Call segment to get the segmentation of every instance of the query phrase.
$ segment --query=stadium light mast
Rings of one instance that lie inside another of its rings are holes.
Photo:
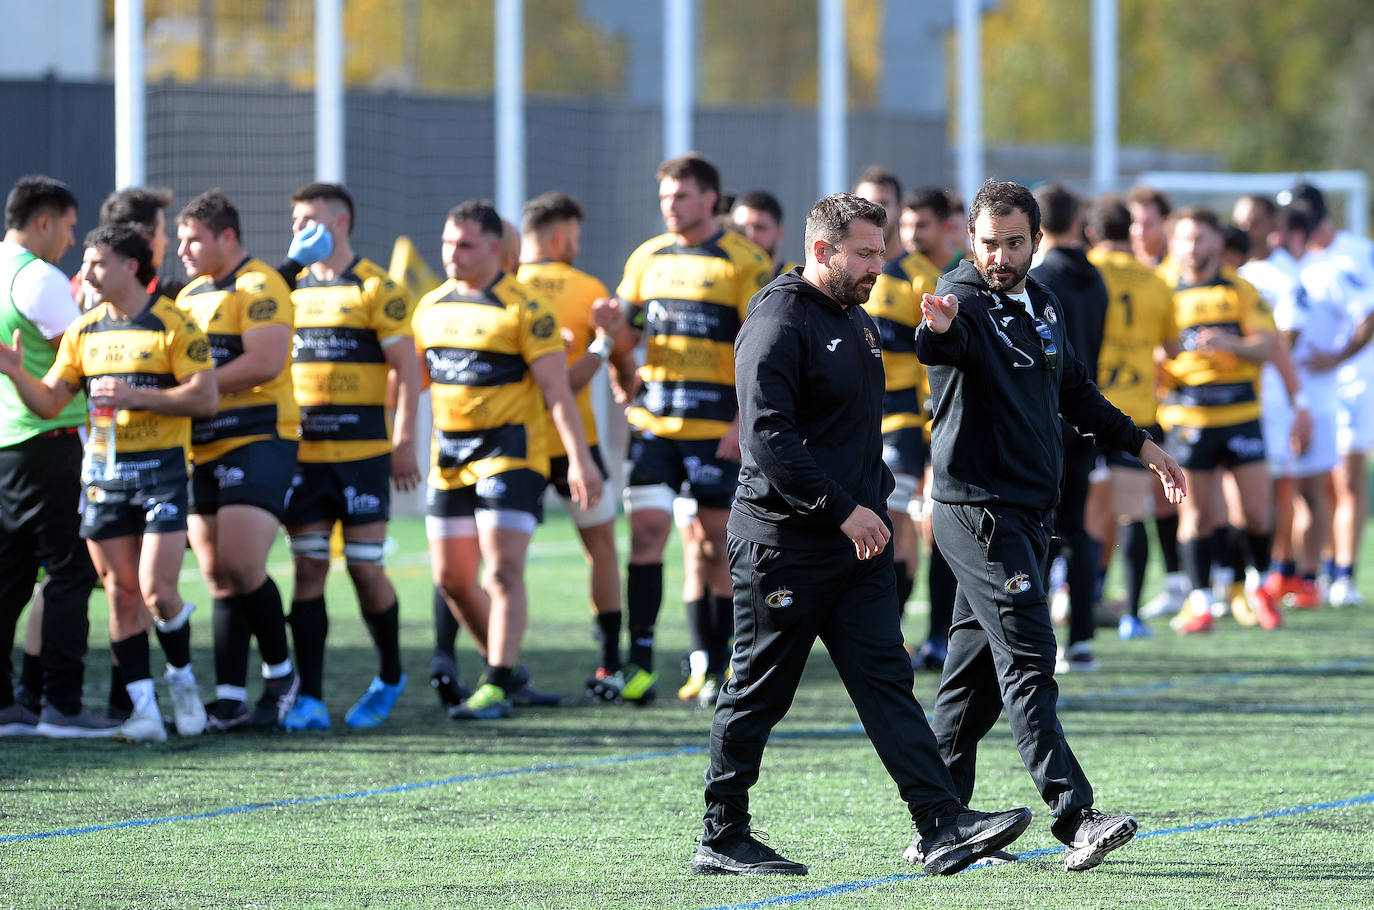
[[[971,205],[972,199],[984,178],[985,166],[982,124],[981,21],[980,0],[958,0],[957,12],[959,93],[958,98],[957,190],[967,206]]]
[[[1118,15],[1117,0],[1093,0],[1093,118],[1094,132],[1093,181],[1097,191],[1102,192],[1113,188],[1119,177],[1118,134],[1119,73],[1118,48]]]
[[[818,67],[819,88],[818,97],[818,122],[819,196],[845,191],[847,183],[847,50],[844,0],[820,0],[818,11],[819,54]]]
[[[345,174],[344,99],[344,38],[342,0],[315,0],[315,174],[318,181],[343,183]]]
[[[145,182],[146,161],[145,69],[144,44],[144,0],[118,0],[115,9],[115,180],[117,189],[141,185]]]
[[[695,32],[696,8],[695,0],[663,0],[663,158],[671,158],[691,150],[693,145],[694,67],[696,36]]]
[[[524,91],[524,29],[523,0],[498,0],[495,10],[495,161],[496,207],[501,216],[518,225],[525,196],[526,166]]]

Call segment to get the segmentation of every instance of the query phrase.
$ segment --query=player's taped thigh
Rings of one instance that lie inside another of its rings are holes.
[[[343,546],[343,554],[348,564],[357,564],[380,565],[384,562],[385,548],[385,541],[381,540],[374,541],[364,540],[351,541],[346,539]]]
[[[530,535],[536,530],[538,522],[535,515],[527,511],[512,509],[486,509],[480,508],[476,510],[475,523],[477,528],[510,530]]]
[[[652,484],[627,487],[624,494],[626,513],[657,510],[672,513],[676,493],[668,484]]]
[[[330,560],[331,556],[330,533],[322,531],[311,531],[288,536],[290,550],[294,556],[325,561]]]
[[[426,532],[428,539],[473,538],[477,536],[477,523],[475,517],[471,515],[461,516],[441,516],[427,515],[425,518]]]
[[[918,480],[914,475],[897,472],[894,476],[895,485],[892,492],[887,499],[887,508],[889,513],[907,513],[912,499],[917,490]]]

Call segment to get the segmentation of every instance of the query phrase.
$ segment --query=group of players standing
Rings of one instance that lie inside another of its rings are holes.
[[[181,289],[157,276],[165,246],[166,191],[127,189],[109,197],[70,289],[52,265],[70,246],[77,201],[58,180],[21,179],[7,200],[5,345],[0,343],[7,512],[4,666],[0,732],[158,740],[166,736],[151,677],[148,627],[163,645],[177,731],[330,727],[323,687],[331,529],[343,525],[342,554],[379,656],[379,673],[344,719],[352,727],[382,724],[404,689],[396,593],[383,568],[390,491],[419,485],[415,433],[420,389],[430,387],[434,428],[426,523],[435,590],[436,650],[430,680],[455,719],[510,717],[513,704],[548,703],[518,659],[529,616],[524,564],[547,484],[563,496],[585,546],[600,654],[588,690],[603,700],[644,704],[655,698],[654,633],[663,598],[663,553],[675,522],[683,537],[686,613],[693,646],[680,699],[712,704],[727,671],[733,625],[725,530],[740,459],[732,348],[752,295],[785,270],[781,208],[770,193],[755,190],[723,203],[718,170],[699,153],[666,160],[656,173],[665,231],[633,252],[615,295],[574,265],[584,212],[572,196],[550,192],[526,204],[518,247],[490,202],[468,201],[449,212],[441,243],[447,282],[413,306],[407,290],[350,246],[355,204],[342,186],[310,183],[292,196],[293,245],[278,268],[246,254],[235,208],[218,190],[199,195],[177,215],[178,254],[192,282]],[[1166,591],[1142,612],[1177,612],[1179,632],[1205,631],[1226,607],[1240,620],[1277,628],[1279,602],[1317,606],[1319,560],[1330,559],[1330,602],[1357,603],[1352,575],[1364,516],[1363,455],[1374,442],[1374,382],[1361,351],[1374,332],[1374,258],[1366,242],[1331,228],[1320,192],[1304,184],[1280,207],[1257,196],[1240,200],[1231,232],[1203,207],[1172,212],[1166,196],[1144,188],[1085,207],[1061,186],[1040,189],[1048,251],[1033,274],[1059,293],[1074,344],[1108,398],[1141,426],[1166,427],[1194,494],[1175,516],[1165,501],[1148,504],[1149,473],[1126,457],[1096,486],[1091,445],[1069,446],[1060,516],[1076,616],[1059,669],[1091,669],[1092,584],[1119,539],[1127,566],[1122,638],[1146,636],[1140,601],[1149,547],[1142,518],[1153,510],[1167,572]],[[889,501],[899,600],[911,596],[923,537],[929,542],[930,631],[913,658],[919,669],[941,668],[955,592],[954,575],[922,525],[929,445],[928,386],[914,347],[922,297],[966,255],[962,205],[934,186],[903,197],[897,177],[875,166],[861,173],[854,192],[888,209],[888,263],[865,306],[878,325],[885,373],[884,456],[898,483]],[[604,362],[631,427],[626,505],[631,535],[623,625],[618,557],[589,383]],[[213,598],[216,698],[202,706],[190,664],[190,612],[176,588],[188,533]],[[109,593],[114,667],[106,718],[79,703],[86,601],[97,574]],[[79,485],[70,449],[88,421],[82,399],[117,422],[114,465],[84,464],[79,534],[89,541],[94,570],[61,542],[79,531],[46,503]],[[8,646],[40,565],[46,571],[17,692],[9,693]],[[278,526],[285,525],[296,570],[289,615],[265,565]],[[458,625],[468,629],[487,666],[474,692],[461,684],[452,648]],[[1212,597],[1214,562],[1267,571],[1273,546],[1275,570],[1232,596]],[[256,706],[248,708],[248,655],[256,636],[266,681]]]

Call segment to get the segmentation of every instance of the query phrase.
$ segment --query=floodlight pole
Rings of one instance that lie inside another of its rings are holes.
[[[144,0],[118,0],[115,9],[115,182],[117,189],[141,185],[145,182],[146,162],[145,65],[144,54]]]
[[[845,191],[847,183],[847,50],[844,0],[820,0],[818,8],[819,56],[818,128],[819,196]]]
[[[1093,116],[1094,134],[1093,179],[1096,189],[1102,192],[1113,188],[1119,176],[1118,149],[1118,119],[1119,85],[1117,0],[1093,0]]]
[[[664,158],[671,158],[691,150],[693,146],[694,69],[696,0],[663,0],[663,146]]]
[[[344,40],[342,0],[315,0],[315,171],[317,181],[343,183],[345,174],[344,93]]]
[[[502,217],[518,224],[525,197],[526,183],[526,148],[524,94],[523,0],[498,0],[495,9],[495,117],[496,121],[495,158],[496,207]]]
[[[963,198],[965,205],[969,206],[984,178],[985,169],[981,95],[982,89],[980,0],[958,0],[957,9],[959,94],[958,101],[958,144],[957,191]]]

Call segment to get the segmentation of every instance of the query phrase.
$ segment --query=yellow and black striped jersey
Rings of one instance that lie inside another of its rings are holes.
[[[1175,316],[1182,351],[1165,365],[1174,385],[1167,400],[1159,409],[1159,421],[1167,426],[1210,427],[1227,426],[1257,419],[1261,413],[1257,387],[1262,365],[1225,351],[1205,352],[1196,350],[1198,334],[1205,329],[1215,329],[1238,336],[1275,331],[1272,315],[1254,287],[1228,270],[1224,270],[1213,283],[1189,286],[1179,285],[1173,292]]]
[[[1157,423],[1158,398],[1155,353],[1157,347],[1178,337],[1172,291],[1158,275],[1128,252],[1098,248],[1088,252],[1089,261],[1098,269],[1108,290],[1109,300],[1098,364],[1098,385],[1104,396],[1140,426],[1148,426]]]
[[[548,421],[542,395],[528,365],[551,352],[562,356],[565,347],[556,310],[542,295],[503,272],[488,289],[476,294],[462,294],[451,279],[419,301],[412,324],[422,367],[430,382],[434,427],[429,484],[436,489],[455,489],[473,485],[483,478],[526,467],[548,476],[549,460],[545,431]]]
[[[911,253],[886,265],[874,285],[864,308],[873,318],[879,329],[885,380],[882,427],[883,433],[914,427],[925,427],[926,421],[925,369],[915,354],[915,335],[922,318],[921,304],[923,293],[933,293],[940,274],[925,256],[918,253]]]
[[[64,333],[51,373],[74,387],[106,376],[117,378],[134,388],[160,390],[175,388],[199,371],[213,369],[208,339],[192,319],[165,296],[153,293],[143,311],[130,319],[118,319],[105,304],[97,305],[76,319]],[[123,466],[136,462],[142,474],[186,473],[190,462],[191,418],[148,411],[120,409],[116,419],[116,451]]]
[[[177,298],[177,305],[188,312],[208,337],[214,366],[221,367],[243,354],[243,332],[273,325],[293,326],[293,308],[289,289],[277,271],[258,259],[247,258],[221,283],[202,275],[190,283]],[[295,440],[299,438],[299,413],[292,387],[290,354],[276,378],[239,392],[220,392],[218,416],[192,421],[193,456],[198,463],[208,462],[251,442],[276,438]]]
[[[698,246],[680,246],[674,234],[663,234],[642,244],[629,258],[616,296],[630,307],[630,323],[646,337],[646,362],[639,372],[643,386],[628,415],[631,425],[658,436],[686,440],[722,438],[738,414],[734,383],[733,341],[746,315],[749,299],[772,279],[772,265],[763,251],[742,235],[723,231]]]
[[[593,303],[598,299],[608,297],[609,292],[600,280],[563,262],[546,260],[520,264],[516,279],[540,292],[556,309],[561,326],[572,332],[568,358],[569,364],[579,359],[592,339],[593,333],[590,322]],[[599,440],[591,398],[591,384],[575,392],[575,399],[588,445],[594,445]],[[545,430],[550,458],[567,455],[566,450],[550,419]]]
[[[295,398],[300,408],[302,438],[298,459],[303,462],[344,462],[376,457],[391,450],[386,404],[389,367],[383,349],[388,343],[410,344],[412,307],[409,294],[375,263],[359,257],[333,279],[318,279],[308,270],[302,271],[292,297],[295,314],[292,354],[292,376]]]

